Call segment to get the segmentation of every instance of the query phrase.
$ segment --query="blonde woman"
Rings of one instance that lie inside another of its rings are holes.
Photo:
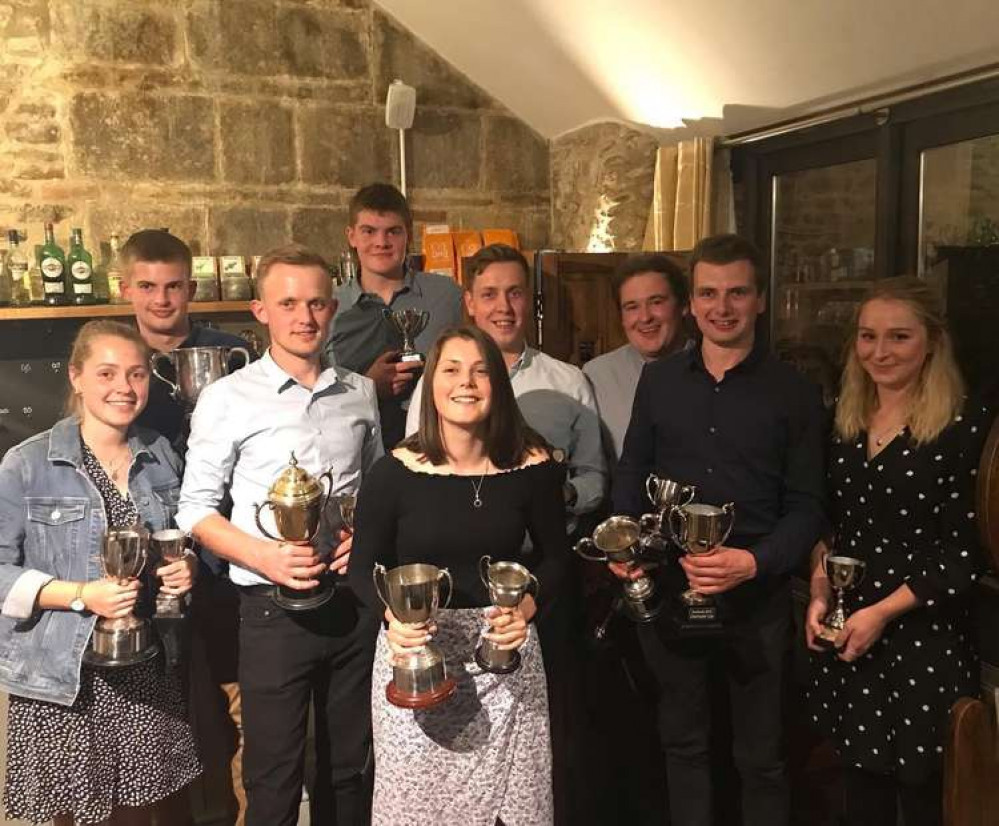
[[[814,553],[806,634],[809,647],[819,651],[817,636],[834,600],[822,562],[826,552],[856,558],[867,564],[861,585],[846,595],[849,617],[832,651],[814,658],[810,702],[814,722],[834,739],[845,763],[845,822],[851,826],[894,824],[900,807],[906,826],[941,823],[941,761],[949,708],[960,695],[975,693],[977,672],[968,627],[968,594],[981,566],[975,520],[975,473],[987,427],[988,411],[967,399],[935,292],[921,280],[896,277],[879,283],[862,301],[847,355],[830,454],[829,484],[835,535],[832,549],[820,543]]]
[[[81,660],[98,617],[123,617],[136,607],[141,588],[138,579],[124,583],[101,577],[97,552],[105,529],[141,523],[153,531],[171,526],[181,482],[179,461],[163,436],[132,426],[148,398],[148,348],[134,329],[112,321],[90,321],[80,329],[69,360],[69,417],[9,450],[0,466],[0,688],[10,694],[5,800],[8,816],[63,826],[75,824],[149,824],[155,811],[160,823],[183,823],[183,790],[201,771],[184,708],[178,676],[164,667],[162,656],[136,665],[103,670],[84,665]],[[195,561],[187,559],[154,570],[164,593],[179,595],[191,589]]]

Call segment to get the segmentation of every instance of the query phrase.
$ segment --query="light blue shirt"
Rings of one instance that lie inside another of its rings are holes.
[[[574,515],[584,514],[597,508],[603,499],[607,476],[607,468],[601,445],[600,424],[592,388],[580,369],[530,347],[526,347],[510,371],[511,384],[520,409],[527,423],[548,441],[553,448],[564,451],[569,472],[569,483],[576,489],[577,501],[569,510]],[[422,383],[422,377],[413,392],[406,424],[407,436],[419,428],[419,414]]]
[[[600,417],[610,438],[615,460],[621,456],[624,439],[631,417],[635,394],[645,361],[639,352],[629,343],[585,363],[582,369],[593,388]]]
[[[205,517],[217,512],[228,488],[233,501],[231,523],[252,536],[263,536],[255,524],[255,504],[266,501],[270,486],[288,465],[292,451],[299,465],[315,477],[332,469],[333,495],[358,490],[363,475],[383,453],[375,388],[372,380],[336,366],[323,370],[313,388],[305,388],[276,364],[269,351],[260,360],[207,386],[202,392],[193,415],[177,519],[177,525],[187,532]],[[237,585],[268,584],[258,573],[232,564],[229,577]],[[278,536],[270,509],[261,512],[263,527]]]

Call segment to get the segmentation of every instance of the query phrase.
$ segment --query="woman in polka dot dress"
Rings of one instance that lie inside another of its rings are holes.
[[[135,665],[96,669],[81,662],[98,617],[122,617],[135,610],[140,588],[138,579],[123,583],[102,577],[97,554],[106,527],[125,527],[140,522],[153,531],[170,526],[179,492],[179,461],[163,436],[131,426],[148,397],[148,348],[134,329],[111,321],[91,321],[81,329],[69,360],[72,415],[10,450],[0,465],[0,689],[10,694],[7,734],[7,767],[3,798],[8,816],[63,826],[75,824],[148,824],[155,814],[158,823],[187,823],[185,787],[202,771],[186,717],[180,679],[159,657]],[[190,559],[148,569],[147,583],[159,578],[162,592],[179,595],[190,590],[195,563]]]
[[[942,754],[950,707],[958,697],[976,693],[977,665],[968,628],[968,593],[983,565],[974,513],[976,468],[988,427],[988,411],[963,397],[963,385],[935,294],[925,283],[908,277],[882,281],[862,301],[844,372],[830,455],[829,487],[835,526],[834,553],[866,562],[862,584],[845,595],[849,618],[832,651],[814,655],[809,701],[812,718],[820,730],[832,736],[845,762],[845,816],[848,825],[895,826],[899,807],[907,826],[942,822]],[[828,550],[821,542],[814,552],[806,635],[810,649],[824,651],[815,638],[834,601],[822,561]]]

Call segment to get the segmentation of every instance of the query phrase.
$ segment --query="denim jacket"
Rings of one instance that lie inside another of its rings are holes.
[[[0,464],[0,688],[14,695],[71,706],[79,690],[82,657],[97,617],[66,610],[40,610],[37,606],[37,593],[52,579],[84,582],[102,578],[98,551],[108,522],[103,501],[83,466],[79,419],[71,417],[58,421],[51,430],[35,435],[9,450]],[[128,439],[133,459],[129,474],[129,490],[143,524],[152,532],[172,526],[180,490],[181,463],[165,438],[152,431],[133,426]]]

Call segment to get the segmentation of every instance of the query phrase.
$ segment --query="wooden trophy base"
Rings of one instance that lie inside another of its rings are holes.
[[[417,694],[407,694],[398,690],[394,682],[389,682],[386,687],[386,697],[390,703],[398,707],[410,709],[422,709],[434,706],[444,701],[453,695],[456,690],[456,683],[454,679],[449,677],[433,690]]]

